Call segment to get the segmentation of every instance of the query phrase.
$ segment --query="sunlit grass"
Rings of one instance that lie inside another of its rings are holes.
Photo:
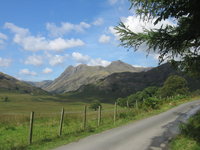
[[[102,121],[100,127],[97,127],[97,111],[94,111],[88,108],[87,117],[87,128],[83,131],[83,114],[84,106],[90,104],[81,102],[66,102],[46,101],[47,96],[35,96],[41,99],[40,103],[37,101],[35,102],[30,99],[34,96],[26,95],[10,95],[9,102],[0,101],[0,150],[4,150],[17,149],[21,150],[25,149],[42,150],[53,148],[63,144],[66,144],[73,141],[92,134],[101,132],[101,131],[122,125],[126,123],[141,119],[160,113],[185,102],[189,101],[188,99],[184,99],[176,101],[167,102],[161,105],[159,109],[154,110],[150,109],[144,109],[124,108],[118,107],[118,112],[116,124],[114,125],[113,119],[114,111],[114,104],[103,104],[102,117]],[[33,130],[33,144],[31,145],[28,144],[29,130],[29,123],[30,111],[35,111],[35,116]],[[62,106],[65,110],[62,136],[60,137],[58,136],[61,111]],[[12,99],[22,99],[19,103]],[[8,108],[4,108],[5,105]]]
[[[181,131],[180,135],[179,135],[173,139],[170,145],[172,150],[200,150],[200,112],[199,112],[193,116],[189,119],[187,123],[182,123],[180,126],[180,131]]]

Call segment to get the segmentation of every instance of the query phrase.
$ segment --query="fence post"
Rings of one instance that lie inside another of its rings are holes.
[[[100,126],[101,120],[101,106],[99,106],[98,109],[98,126]]]
[[[32,111],[30,115],[30,125],[29,138],[29,144],[32,144],[32,140],[33,130],[33,126],[34,116],[34,112]]]
[[[114,110],[114,125],[115,125],[117,113],[117,103],[115,101]]]
[[[84,109],[84,113],[83,124],[83,128],[85,131],[86,127],[87,115],[87,106],[85,104]]]
[[[63,121],[64,117],[64,108],[62,108],[60,121],[59,134],[60,137],[62,134]]]
[[[127,99],[127,108],[129,108],[129,103]]]
[[[136,109],[138,109],[138,103],[136,99]]]

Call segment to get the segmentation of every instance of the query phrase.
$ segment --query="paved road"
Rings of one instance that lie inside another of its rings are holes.
[[[94,135],[85,138],[80,140],[58,148],[54,150],[163,150],[167,149],[167,143],[172,137],[178,133],[178,125],[179,123],[187,120],[188,118],[199,110],[200,110],[200,99],[199,101],[195,101],[184,104],[181,105],[168,111],[152,117],[145,119],[120,127],[116,128]]]

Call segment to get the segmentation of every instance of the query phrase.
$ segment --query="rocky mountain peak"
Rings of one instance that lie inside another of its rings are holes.
[[[120,60],[116,60],[118,61],[112,61],[110,65],[107,66],[120,65],[128,65]]]
[[[93,83],[99,80],[100,79],[104,78],[113,73],[126,72],[138,72],[143,71],[142,69],[134,68],[133,66],[123,62],[119,60],[115,61],[114,60],[111,64],[106,67],[98,66],[89,66],[85,64],[81,64],[77,66],[73,67],[74,66],[69,66],[62,74],[49,85],[45,88],[44,89],[51,92],[60,93],[77,90],[80,86],[90,84],[88,83]]]

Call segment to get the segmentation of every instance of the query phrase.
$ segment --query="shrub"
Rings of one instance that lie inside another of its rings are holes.
[[[197,114],[190,118],[188,122],[184,124],[181,124],[180,129],[181,127],[181,132],[182,134],[194,139],[195,140],[199,142],[200,142],[200,110]]]
[[[102,108],[100,101],[99,100],[95,100],[91,103],[90,108],[96,111],[99,107],[100,105]]]
[[[200,89],[198,89],[194,91],[191,93],[193,96],[200,96]]]
[[[119,118],[123,118],[123,119],[127,118],[128,114],[124,112],[120,112],[122,113],[119,113]]]
[[[127,105],[127,100],[129,99],[125,98],[118,98],[117,100],[117,104],[122,107],[126,107]]]
[[[7,96],[4,98],[4,102],[9,102],[9,100]]]
[[[163,98],[171,97],[179,94],[180,95],[188,95],[188,91],[187,82],[184,78],[176,75],[171,75],[173,76],[168,77],[166,81],[164,83],[163,87],[160,88],[157,94]]]
[[[159,108],[159,104],[160,100],[158,98],[154,97],[151,97],[147,98],[144,102],[144,104],[148,107],[152,109],[158,109]]]

